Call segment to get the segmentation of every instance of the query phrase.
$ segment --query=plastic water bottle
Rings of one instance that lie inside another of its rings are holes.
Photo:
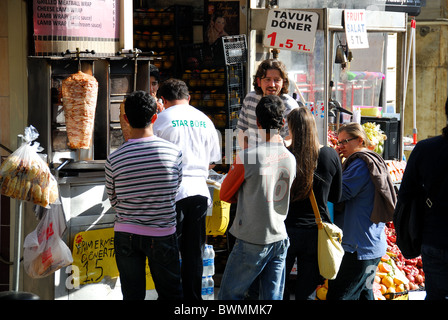
[[[213,276],[215,273],[215,265],[214,263],[215,253],[212,245],[209,245],[209,256],[208,271],[208,275]]]
[[[206,276],[202,276],[202,285],[201,294],[202,300],[207,300],[208,298],[208,283],[207,278]]]
[[[207,279],[207,291],[208,289],[207,296],[207,300],[214,300],[214,281],[212,276],[208,276]]]
[[[209,260],[210,252],[209,248],[207,244],[205,244],[203,254],[203,276],[207,276],[209,272]]]

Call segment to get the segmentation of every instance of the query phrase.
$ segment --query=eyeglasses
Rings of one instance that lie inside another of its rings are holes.
[[[343,145],[345,146],[348,142],[359,138],[357,137],[353,137],[355,138],[346,139],[341,141],[337,141],[337,146]]]

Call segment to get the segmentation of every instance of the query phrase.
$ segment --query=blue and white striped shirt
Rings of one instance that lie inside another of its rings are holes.
[[[110,155],[105,164],[106,189],[110,202],[116,212],[115,231],[118,231],[150,236],[166,236],[174,233],[176,228],[175,198],[182,179],[182,153],[178,147],[171,143],[155,136],[137,139],[130,139]]]
[[[250,129],[257,130],[256,117],[256,107],[262,96],[258,94],[254,91],[250,91],[245,97],[243,101],[243,105],[240,111],[237,128],[243,131]],[[285,120],[285,124],[280,130],[280,135],[284,138],[289,135],[288,126],[286,119],[291,110],[299,107],[298,103],[290,96],[286,94],[282,94],[278,96],[282,99],[285,106],[285,110],[283,116]]]

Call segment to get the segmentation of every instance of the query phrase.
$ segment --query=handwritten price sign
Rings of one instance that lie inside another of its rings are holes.
[[[73,244],[73,264],[79,272],[75,273],[73,277],[76,283],[83,285],[101,282],[105,277],[112,278],[117,278],[119,274],[115,259],[114,236],[114,228],[106,228],[104,229],[99,229],[79,232],[75,237]],[[146,290],[154,289],[155,287],[149,267],[146,261]]]
[[[369,48],[368,38],[367,34],[366,23],[366,17],[365,10],[344,10],[345,31],[348,47],[351,49],[356,49]]]
[[[273,9],[269,11],[267,21],[264,42],[264,47],[269,47],[294,51],[311,53],[314,49],[315,35],[317,28],[319,16],[317,12],[312,12],[293,10],[287,10]]]

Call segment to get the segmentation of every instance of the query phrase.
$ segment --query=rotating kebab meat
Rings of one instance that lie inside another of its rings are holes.
[[[91,75],[79,71],[70,76],[62,82],[62,94],[68,141],[68,146],[72,149],[90,149],[93,132],[98,90],[98,81]]]

